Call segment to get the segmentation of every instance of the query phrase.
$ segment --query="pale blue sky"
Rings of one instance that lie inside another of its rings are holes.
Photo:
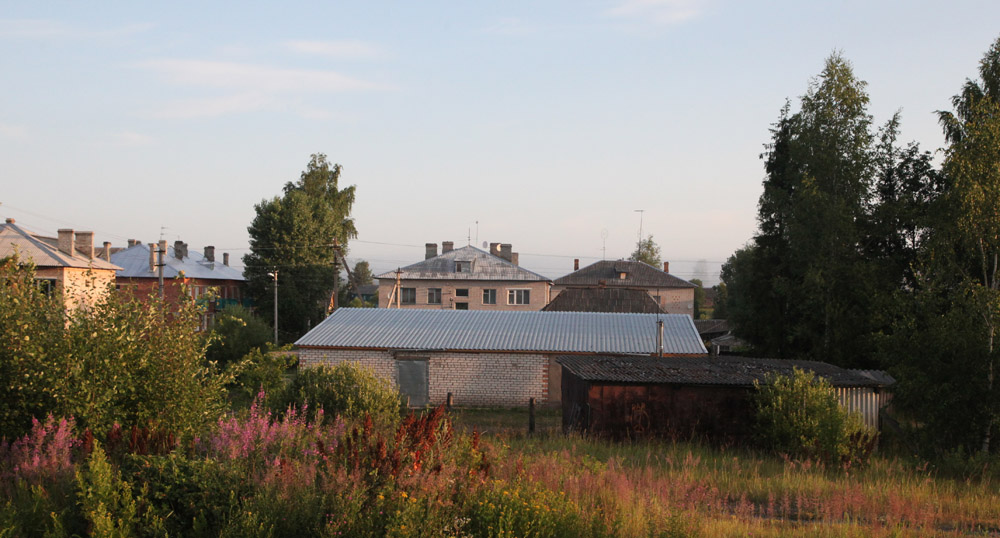
[[[210,243],[238,258],[245,252],[254,203],[278,194],[284,182],[296,179],[314,151],[344,165],[343,182],[359,187],[354,213],[360,233],[348,259],[366,258],[380,272],[423,259],[423,242],[456,241],[483,241],[512,243],[524,266],[553,278],[571,271],[574,256],[585,264],[600,258],[605,229],[607,258],[626,257],[635,243],[643,208],[643,232],[652,234],[678,276],[716,278],[718,264],[752,236],[763,171],[758,157],[785,98],[797,100],[833,50],[841,50],[868,85],[877,125],[902,110],[902,136],[932,150],[944,145],[933,111],[944,108],[1000,31],[1000,2],[736,2],[701,0],[628,0],[600,2],[354,3],[173,2],[160,6],[134,2],[2,2],[0,25],[0,214],[44,234],[65,226],[97,231],[97,241],[143,240],[182,239],[198,250]],[[698,275],[697,260],[706,260],[707,275]]]

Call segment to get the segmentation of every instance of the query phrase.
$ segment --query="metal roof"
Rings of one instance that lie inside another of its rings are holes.
[[[58,249],[58,239],[37,235],[26,231],[12,222],[0,223],[0,258],[11,256],[17,253],[21,259],[30,260],[37,267],[62,267],[89,268],[107,270],[119,269],[119,267],[97,257],[91,258],[78,251],[71,255],[64,253]]]
[[[558,286],[597,286],[603,284],[609,287],[673,288],[695,288],[694,284],[641,262],[625,260],[603,260],[590,265],[555,280],[554,284]],[[620,278],[622,273],[625,273],[625,279]]]
[[[402,268],[401,279],[458,280],[526,281],[549,281],[550,279],[509,262],[504,259],[472,246],[465,246]],[[456,261],[471,262],[471,272],[456,272]],[[376,278],[395,280],[396,274],[394,270],[376,276]]]
[[[542,308],[546,311],[582,312],[603,312],[662,313],[663,311],[645,289],[615,288],[569,288],[559,293],[548,305]]]
[[[885,372],[848,370],[827,363],[815,361],[749,358],[733,356],[671,357],[666,358],[626,356],[562,356],[557,359],[570,373],[588,381],[670,384],[752,386],[754,382],[765,383],[769,375],[790,375],[794,368],[811,371],[830,382],[834,387],[874,387],[891,385],[896,381]]]
[[[180,260],[176,258],[174,247],[168,246],[167,251],[164,255],[164,278],[176,278],[182,270],[186,278],[213,280],[227,280],[244,281],[245,279],[241,271],[217,261],[211,262],[207,261],[201,253],[194,251],[189,251],[187,256]],[[111,254],[111,260],[122,268],[115,275],[121,278],[158,278],[158,271],[150,271],[149,260],[150,248],[146,245],[140,243],[128,248]]]
[[[478,311],[341,308],[295,343],[301,347],[400,349],[427,350],[462,350],[538,352],[650,354],[657,351],[657,320],[664,321],[664,354],[707,354],[690,316],[679,314],[632,314],[610,313],[518,311]]]

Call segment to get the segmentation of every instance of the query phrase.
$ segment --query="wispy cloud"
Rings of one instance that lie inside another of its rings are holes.
[[[367,59],[376,58],[382,55],[381,51],[372,44],[357,40],[315,41],[299,40],[284,42],[285,49],[296,53],[317,55],[340,59]]]
[[[639,18],[661,25],[671,25],[680,23],[697,17],[704,11],[705,0],[628,0],[607,11],[608,16]]]
[[[86,39],[115,37],[134,34],[143,32],[151,28],[152,24],[133,24],[113,28],[95,29],[76,26],[60,21],[48,19],[0,19],[0,38],[41,39]]]
[[[180,100],[165,104],[150,113],[151,117],[162,119],[189,119],[217,117],[232,114],[251,112],[273,106],[277,100],[265,94],[257,92],[249,92],[222,96]]]
[[[139,66],[157,73],[174,84],[200,87],[253,89],[259,92],[269,93],[280,92],[334,92],[383,89],[379,85],[332,71],[320,70],[289,69],[252,64],[214,61],[165,59],[142,62]]]

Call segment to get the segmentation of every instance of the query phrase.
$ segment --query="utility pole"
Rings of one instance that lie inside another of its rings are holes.
[[[278,344],[278,269],[276,268],[268,275],[273,277],[274,299],[274,343],[276,347]]]
[[[338,306],[337,301],[338,298],[339,262],[340,245],[336,236],[333,240],[333,267],[334,271],[333,278],[333,290],[331,300],[331,306],[330,310],[331,312],[336,310]]]
[[[158,271],[158,275],[159,297],[162,303],[164,299],[164,255],[166,251],[166,240],[160,239],[157,245],[157,250],[158,258],[157,263]]]

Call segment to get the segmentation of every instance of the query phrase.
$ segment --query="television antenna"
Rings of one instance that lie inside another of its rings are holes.
[[[639,238],[638,236],[639,241],[643,240],[642,233],[643,217],[644,209],[637,209],[639,210],[634,210],[634,212],[638,212],[640,215]]]
[[[608,231],[606,228],[601,230],[602,244],[602,260],[606,260],[606,240],[608,236]]]

